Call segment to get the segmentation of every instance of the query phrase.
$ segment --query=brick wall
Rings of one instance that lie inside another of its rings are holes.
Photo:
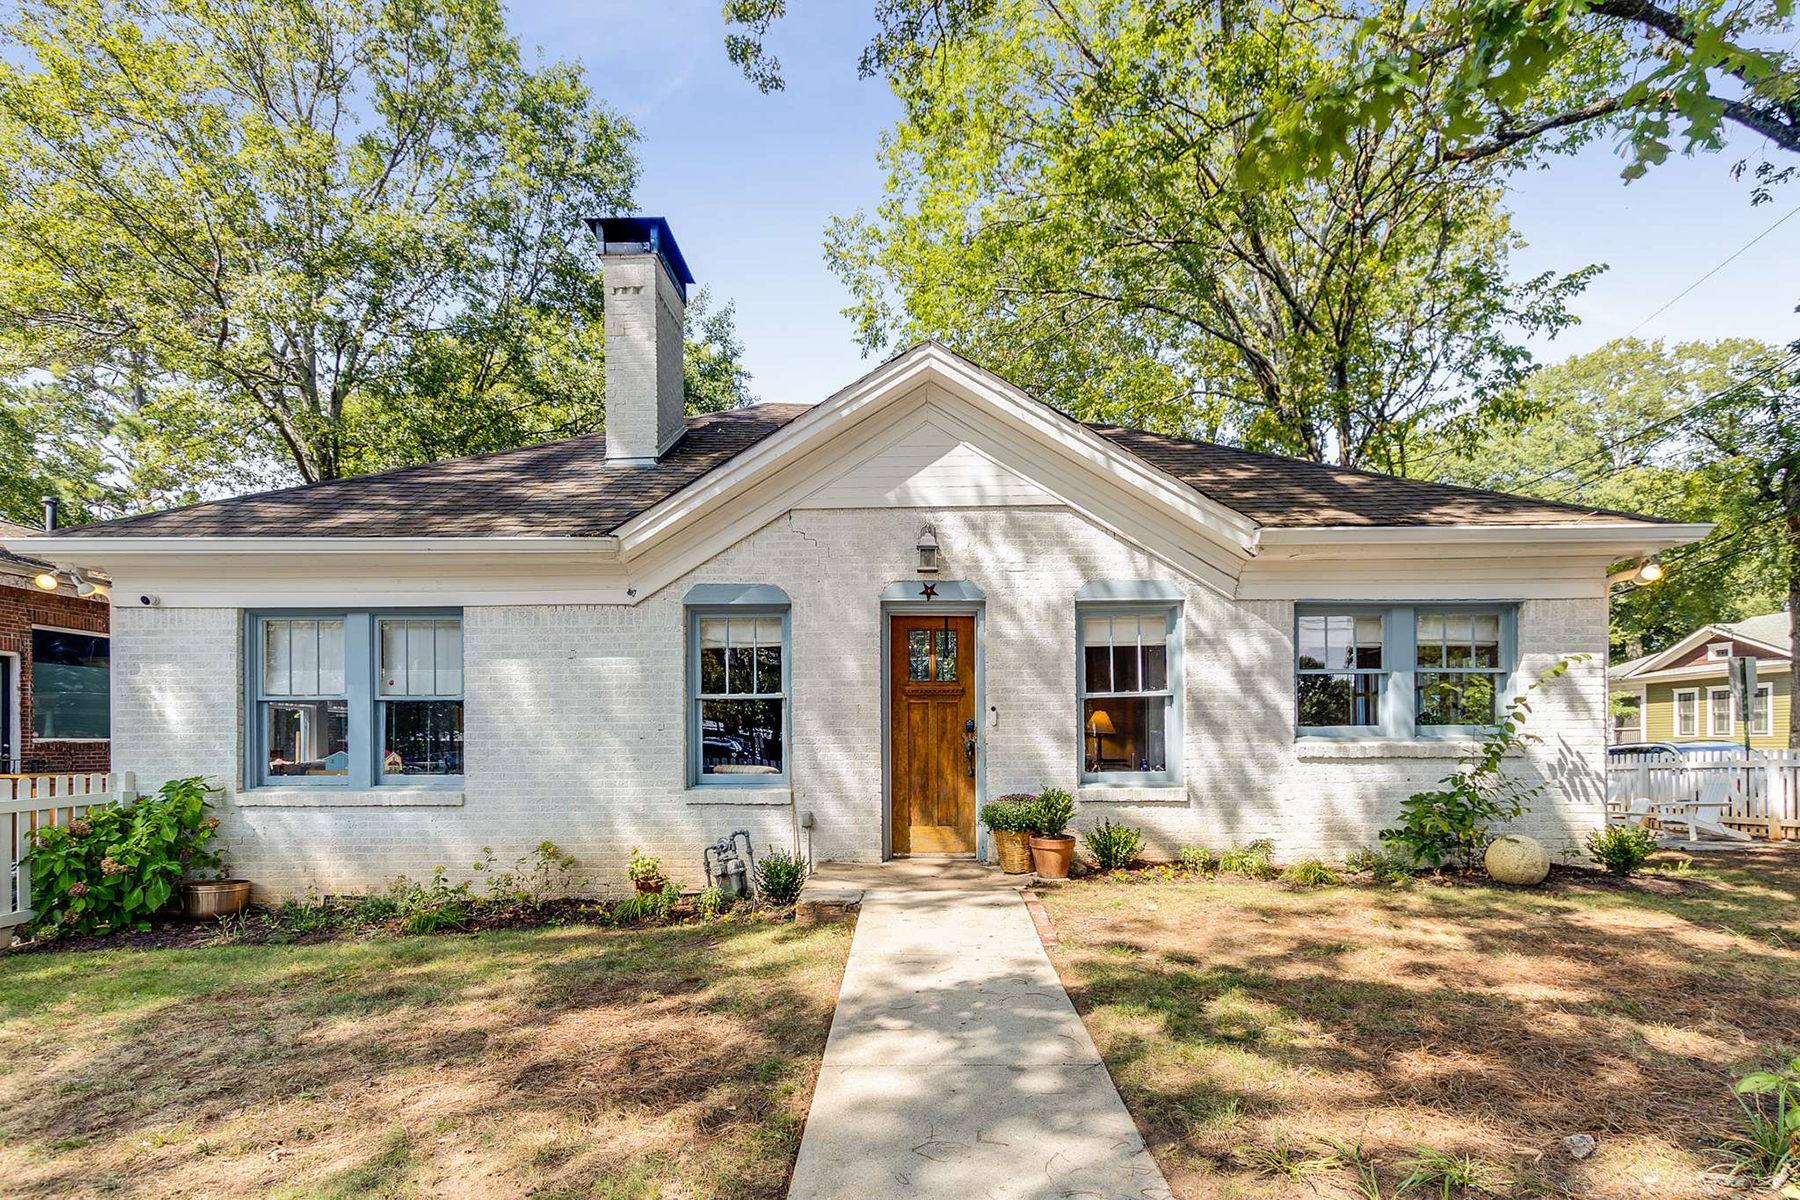
[[[31,629],[35,624],[99,633],[108,632],[109,604],[74,597],[65,590],[51,594],[34,586],[29,579],[0,573],[0,654],[17,654],[20,746],[21,766],[28,770],[85,772],[109,770],[110,744],[106,741],[37,740],[32,738],[31,692],[32,688]]]
[[[576,855],[591,874],[588,887],[619,887],[630,847],[661,855],[674,878],[695,885],[702,845],[735,829],[749,829],[758,848],[789,842],[787,792],[687,788],[683,597],[695,583],[775,583],[792,597],[794,772],[799,807],[816,815],[812,846],[819,859],[877,860],[882,846],[881,590],[911,577],[919,523],[932,520],[944,549],[942,579],[971,581],[985,592],[985,705],[986,795],[1059,784],[1078,790],[1078,829],[1108,816],[1144,827],[1155,851],[1273,837],[1280,858],[1336,854],[1371,841],[1407,794],[1443,777],[1455,752],[1442,746],[1363,744],[1297,748],[1293,729],[1291,603],[1234,601],[1188,579],[1067,510],[1013,509],[802,511],[783,516],[635,606],[559,605],[469,607],[465,610],[466,784],[461,795],[394,807],[391,795],[291,795],[284,807],[257,806],[249,795],[224,804],[224,830],[235,867],[269,892],[356,891],[446,865],[461,875],[487,845],[508,863],[547,837]],[[1184,593],[1184,782],[1176,788],[1076,788],[1074,593],[1087,581],[1169,579]],[[131,608],[115,614],[114,693],[117,762],[146,784],[196,772],[241,785],[241,614],[231,609]],[[1559,849],[1601,824],[1606,697],[1604,601],[1527,601],[1519,621],[1522,675],[1530,679],[1566,652],[1594,654],[1538,702],[1531,728],[1545,740],[1515,767],[1549,789],[1522,827]]]

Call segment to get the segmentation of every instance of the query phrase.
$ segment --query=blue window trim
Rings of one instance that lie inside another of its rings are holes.
[[[1418,611],[1495,614],[1500,618],[1499,673],[1496,677],[1495,702],[1497,712],[1512,696],[1517,673],[1519,601],[1305,602],[1295,604],[1290,674],[1293,689],[1297,739],[1442,741],[1484,736],[1495,727],[1490,725],[1450,725],[1418,726],[1415,678],[1417,667],[1416,624]],[[1300,672],[1298,666],[1299,622],[1302,617],[1322,615],[1380,615],[1383,621],[1383,676],[1380,723],[1367,726],[1302,726],[1297,721]]]
[[[1078,592],[1075,607],[1075,675],[1074,706],[1076,733],[1074,752],[1078,783],[1083,786],[1177,786],[1183,780],[1185,683],[1182,652],[1183,604],[1179,599],[1087,599],[1083,596],[1119,595],[1113,586],[1089,584]],[[1084,703],[1088,697],[1085,668],[1085,618],[1114,615],[1142,617],[1160,613],[1165,617],[1166,659],[1169,685],[1165,733],[1168,767],[1165,771],[1091,772],[1086,769]],[[1117,585],[1132,594],[1133,584]]]
[[[386,608],[364,609],[328,608],[296,608],[247,610],[243,627],[244,677],[244,783],[248,788],[453,789],[464,786],[466,775],[402,776],[383,775],[381,769],[379,700],[374,685],[379,649],[375,626],[382,618],[463,618],[461,608]],[[270,776],[267,770],[266,733],[261,720],[262,688],[262,627],[265,620],[343,618],[344,634],[348,775],[341,777],[315,776]]]
[[[772,587],[732,589],[744,593],[743,597],[720,602],[712,598],[724,593],[701,590],[723,585],[703,585],[690,591],[684,601],[686,682],[687,784],[689,788],[771,789],[788,787],[793,750],[793,665],[791,607],[784,592]],[[771,775],[705,774],[701,771],[702,732],[700,726],[700,695],[699,678],[700,620],[705,617],[750,618],[758,616],[779,616],[782,629],[783,762],[780,772]],[[779,601],[769,602],[774,596],[782,597]]]

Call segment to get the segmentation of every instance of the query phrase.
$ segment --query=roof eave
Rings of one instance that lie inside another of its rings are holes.
[[[0,546],[18,553],[18,547],[28,542],[34,555],[47,557],[59,563],[124,555],[181,555],[225,553],[255,555],[334,554],[512,554],[575,555],[606,559],[618,557],[619,540],[612,536],[574,537],[521,536],[401,536],[359,537],[281,536],[257,537],[108,535],[87,537],[0,539]]]
[[[1589,522],[1574,523],[1291,526],[1263,527],[1259,536],[1264,548],[1284,547],[1317,549],[1475,543],[1492,546],[1553,543],[1574,548],[1591,548],[1596,552],[1652,552],[1702,540],[1715,528],[1711,523]]]

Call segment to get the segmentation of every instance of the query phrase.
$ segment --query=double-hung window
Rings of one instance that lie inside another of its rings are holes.
[[[1699,703],[1699,689],[1679,689],[1673,692],[1674,715],[1673,724],[1675,737],[1697,737],[1699,729],[1698,717]]]
[[[1758,684],[1752,699],[1752,712],[1750,730],[1753,736],[1771,736],[1773,731],[1773,683]]]
[[[1728,738],[1733,735],[1734,730],[1732,689],[1728,687],[1708,688],[1707,702],[1709,735]]]
[[[776,588],[705,585],[695,588],[688,603],[689,687],[689,784],[695,786],[786,784],[789,752],[788,720],[790,691],[789,614],[785,594]]]
[[[1173,783],[1180,778],[1180,605],[1165,604],[1124,606],[1080,604],[1078,608],[1080,683],[1078,698],[1081,726],[1080,778],[1083,783]]]
[[[388,613],[351,611],[255,614],[249,621],[250,756],[245,776],[252,784],[354,786],[455,782],[463,776],[464,731],[461,617],[451,613]]]
[[[1505,698],[1514,656],[1516,609],[1509,605],[1424,604],[1370,605],[1301,604],[1296,610],[1295,643],[1296,726],[1300,736],[1415,738],[1474,732],[1494,725]]]

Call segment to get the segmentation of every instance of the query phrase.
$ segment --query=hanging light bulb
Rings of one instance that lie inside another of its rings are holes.
[[[58,579],[52,572],[40,572],[34,578],[33,583],[39,588],[46,591],[55,591],[58,586]]]

